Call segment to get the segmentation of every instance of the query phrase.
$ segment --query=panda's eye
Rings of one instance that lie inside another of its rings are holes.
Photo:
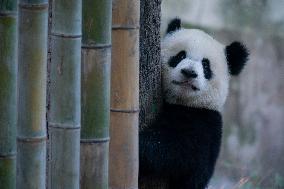
[[[210,67],[210,63],[209,59],[205,58],[202,59],[202,64],[204,73],[204,77],[209,80],[210,79],[212,78],[212,71]]]
[[[173,56],[169,59],[169,63],[168,61],[170,67],[176,67],[178,64],[179,63],[184,59],[186,58],[186,51],[182,50],[184,51],[181,51],[174,56]]]

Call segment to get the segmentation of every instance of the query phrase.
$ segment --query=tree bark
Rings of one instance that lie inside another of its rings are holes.
[[[111,127],[110,131],[111,135],[110,148],[110,188],[115,189],[134,189],[138,188],[138,124],[139,102],[139,20],[140,0],[113,0],[113,16],[112,37],[113,45],[112,52],[111,99]]]
[[[82,103],[82,120],[81,143],[81,188],[86,189],[108,189],[108,169],[109,135],[110,113],[110,77],[111,55],[111,10],[112,5],[111,0],[83,0],[83,33],[82,56],[82,95],[81,99]]]
[[[140,129],[151,124],[155,119],[159,112],[162,103],[161,86],[161,74],[160,41],[160,34],[161,12],[161,0],[152,0],[154,1],[141,0],[140,15],[140,26],[141,24],[140,33],[140,93],[140,103],[139,126]]]
[[[11,189],[16,189],[16,138],[17,106],[17,40],[16,36],[17,20],[17,0],[5,0],[7,1],[0,0],[0,131],[1,129],[0,136],[0,188]]]
[[[161,81],[161,74],[160,41],[160,34],[161,12],[161,0],[152,0],[154,1],[141,0],[140,25],[141,25],[140,34],[140,110],[139,129],[141,130],[145,127],[151,125],[159,113],[163,102],[162,98]],[[150,177],[144,177],[146,178],[139,177],[139,189],[163,189],[168,187],[165,182],[156,178]]]
[[[19,73],[18,84],[19,88],[18,117],[17,144],[17,188],[26,189],[45,189],[46,185],[45,181],[46,177],[46,78],[47,44],[48,8],[48,0],[19,0],[19,54],[18,58],[19,64]]]
[[[81,77],[81,32],[82,4],[81,0],[71,0],[67,1],[63,0],[54,0],[52,3],[52,12],[53,20],[51,25],[50,40],[51,49],[50,76],[50,80],[49,91],[50,95],[48,120],[49,140],[49,173],[48,188],[53,189],[59,188],[62,189],[79,189],[80,151],[81,99],[80,83]]]

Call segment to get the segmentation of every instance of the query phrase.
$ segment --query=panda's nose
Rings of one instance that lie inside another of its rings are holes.
[[[184,69],[186,68],[182,69],[181,68],[181,72],[183,75],[184,76],[187,78],[197,78],[198,75],[197,74],[195,71],[188,69]]]

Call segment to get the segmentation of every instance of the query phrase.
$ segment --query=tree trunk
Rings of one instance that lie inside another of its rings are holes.
[[[111,102],[111,124],[110,159],[110,188],[115,189],[133,189],[138,188],[138,124],[139,102],[139,19],[140,1],[136,0],[113,0],[113,21],[112,38],[113,44],[112,53]]]
[[[160,42],[161,4],[161,0],[152,0],[154,1],[141,0],[141,5],[140,22],[141,26],[140,33],[140,111],[139,128],[140,130],[152,124],[158,114],[160,109],[162,105],[161,74]],[[151,177],[143,178],[139,177],[139,189],[157,189],[168,188],[164,181]]]
[[[82,120],[81,143],[81,178],[80,183],[82,189],[108,189],[108,162],[109,142],[110,102],[110,77],[111,55],[111,0],[83,0],[83,33],[82,56],[82,99]]]
[[[146,126],[151,124],[159,112],[162,103],[161,86],[161,77],[160,38],[161,9],[161,0],[152,0],[154,1],[141,0],[141,4],[140,23],[141,26],[140,31],[140,92],[140,109],[139,128],[141,129]]]
[[[18,85],[19,87],[18,120],[17,143],[17,188],[26,189],[45,189],[46,167],[46,71],[47,49],[47,34],[48,4],[47,0],[20,0],[19,7],[19,73]]]
[[[1,129],[0,136],[0,188],[11,189],[16,189],[16,139],[17,103],[17,47],[16,31],[17,25],[17,14],[16,10],[17,0],[0,0],[0,131]]]
[[[52,5],[52,18],[50,44],[51,51],[50,74],[50,80],[49,91],[50,95],[48,120],[49,142],[49,173],[48,188],[53,189],[79,189],[80,141],[81,104],[80,99],[81,94],[80,90],[81,70],[81,32],[82,4],[81,0],[71,0],[67,1],[63,0],[53,0]]]

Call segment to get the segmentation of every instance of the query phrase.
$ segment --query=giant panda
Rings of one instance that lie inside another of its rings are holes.
[[[230,77],[237,75],[241,72],[248,59],[249,54],[247,49],[241,42],[234,42],[227,46],[222,44],[201,30],[195,29],[188,29],[182,28],[180,19],[176,18],[169,23],[166,34],[161,43],[162,69],[162,83],[164,103],[160,114],[154,123],[143,129],[139,133],[139,184],[148,189],[155,188],[155,182],[164,182],[168,189],[202,189],[206,188],[213,174],[216,161],[220,150],[222,131],[222,117],[221,112],[227,96]],[[147,186],[147,182],[151,183],[152,185]]]

